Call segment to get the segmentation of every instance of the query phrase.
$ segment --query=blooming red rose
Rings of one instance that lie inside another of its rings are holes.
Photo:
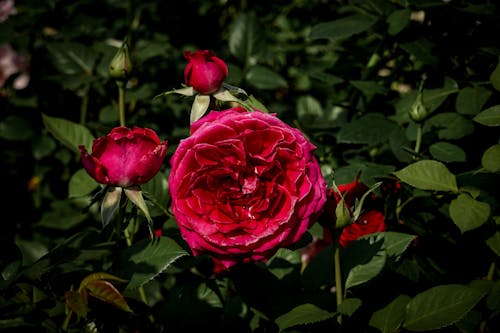
[[[115,127],[108,135],[97,138],[93,143],[92,150],[92,155],[88,153],[84,146],[80,146],[82,161],[84,167],[90,176],[100,183],[113,186],[126,187],[143,184],[147,182],[157,174],[162,164],[166,154],[167,145],[167,141],[161,142],[156,134],[152,129],[135,127],[131,129],[124,127]]]
[[[289,126],[273,115],[259,111],[249,112],[240,107],[221,111],[213,111],[191,125],[191,136],[181,141],[171,160],[171,172],[169,176],[169,184],[172,200],[172,209],[183,237],[189,245],[195,255],[209,253],[215,261],[227,268],[239,262],[268,260],[279,248],[296,243],[316,219],[326,199],[326,184],[317,161],[313,154],[315,148],[300,131]]]
[[[224,61],[217,57],[213,52],[206,50],[199,50],[195,52],[185,51],[184,56],[189,61],[184,71],[184,77],[186,85],[193,87],[194,90],[203,95],[208,95],[218,91],[228,74],[228,68]]]

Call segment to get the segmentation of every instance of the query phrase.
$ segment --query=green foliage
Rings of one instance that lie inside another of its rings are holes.
[[[175,332],[198,331],[241,332],[493,332],[500,324],[500,172],[500,50],[496,33],[500,28],[500,6],[493,1],[383,1],[214,1],[188,0],[175,3],[156,1],[26,1],[16,1],[17,13],[0,23],[0,45],[9,45],[24,57],[30,77],[27,87],[19,90],[15,83],[22,73],[14,73],[0,88],[0,136],[3,178],[2,254],[0,258],[0,330],[36,332]],[[387,230],[362,237],[345,248],[337,248],[338,233],[307,262],[302,249],[323,236],[323,226],[332,224],[322,216],[298,244],[280,250],[266,263],[239,264],[224,274],[216,274],[210,257],[191,255],[169,208],[169,159],[180,141],[189,135],[190,117],[199,118],[211,107],[237,102],[232,95],[245,96],[245,104],[274,114],[303,132],[317,148],[316,153],[329,187],[352,182],[357,177],[373,189],[377,208],[384,213]],[[125,39],[133,67],[124,90],[126,125],[153,128],[168,145],[167,157],[158,175],[142,187],[110,192],[98,184],[82,169],[79,145],[91,152],[93,140],[119,125],[119,89],[109,73],[109,64]],[[229,76],[214,106],[208,98],[194,100],[192,88],[183,86],[184,50],[211,49],[229,65]],[[409,114],[419,98],[424,115],[416,121]]]

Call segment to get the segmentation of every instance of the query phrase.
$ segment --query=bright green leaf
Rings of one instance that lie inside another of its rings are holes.
[[[209,107],[210,103],[210,96],[208,95],[198,95],[200,94],[196,95],[194,101],[193,101],[191,110],[190,115],[190,122],[191,124],[200,119],[207,111]]]
[[[92,145],[94,138],[90,131],[85,127],[81,125],[62,118],[53,117],[42,114],[42,119],[45,126],[50,133],[58,140],[67,147],[80,155],[79,145],[84,145],[89,153],[91,152]]]
[[[374,312],[369,321],[369,325],[378,329],[383,333],[391,333],[396,332],[399,328],[405,317],[406,307],[411,298],[406,295],[399,295],[386,306],[379,310]]]
[[[483,154],[481,161],[482,166],[488,171],[491,172],[499,172],[500,170],[500,144],[495,144],[487,149]]]
[[[436,330],[443,327],[448,326],[458,321],[478,303],[485,294],[484,290],[477,289],[467,286],[454,284],[442,285],[434,287],[416,295],[407,305],[406,317],[403,324],[404,328],[411,331],[425,331]]]
[[[345,282],[345,288],[346,290],[350,288],[367,282],[379,274],[386,263],[386,259],[387,255],[384,250],[379,250],[367,263],[358,265],[352,268],[349,272]]]
[[[398,171],[393,172],[400,180],[410,185],[423,190],[446,191],[458,192],[457,184],[455,175],[451,173],[443,163],[432,160],[421,160],[409,165]]]
[[[407,248],[416,237],[415,235],[411,235],[409,234],[390,231],[382,232],[384,235],[384,247],[388,257],[399,258],[401,255]]]
[[[278,326],[281,331],[294,326],[304,324],[308,324],[323,321],[334,317],[338,314],[336,313],[329,312],[318,307],[312,304],[306,303],[307,304],[302,304],[296,307],[289,312],[282,315],[276,318],[275,322]]]
[[[462,233],[479,227],[486,222],[491,212],[489,204],[478,201],[474,199],[467,194],[460,194],[457,198],[451,201],[449,208],[450,216],[455,224],[456,224]]]

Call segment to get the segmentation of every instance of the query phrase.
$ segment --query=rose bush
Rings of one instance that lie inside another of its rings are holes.
[[[83,165],[88,174],[98,182],[104,184],[112,186],[127,187],[144,184],[156,175],[160,169],[166,154],[167,145],[167,141],[161,142],[157,135],[152,129],[135,127],[132,129],[125,127],[115,127],[106,135],[98,138],[93,142],[91,155],[83,145],[79,146]]]
[[[225,62],[219,58],[212,52],[208,50],[199,50],[194,52],[186,51],[184,55],[188,62],[184,70],[184,77],[186,85],[193,87],[194,90],[203,95],[209,95],[219,90],[228,73],[228,68]]]
[[[316,219],[326,200],[326,184],[313,152],[315,148],[300,131],[289,126],[273,115],[259,111],[249,112],[240,107],[221,111],[213,111],[191,125],[191,136],[181,141],[171,160],[171,172],[169,176],[169,183],[172,200],[172,209],[183,237],[189,245],[194,255],[209,253],[217,264],[227,268],[241,261],[265,261],[279,249],[297,242]]]

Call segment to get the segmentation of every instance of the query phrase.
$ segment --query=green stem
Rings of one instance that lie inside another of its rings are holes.
[[[119,93],[119,106],[120,122],[120,126],[125,126],[125,89],[123,84],[119,84],[121,85],[118,85]]]
[[[68,329],[69,322],[71,318],[73,311],[71,310],[69,310],[68,313],[67,313],[63,323],[62,328],[63,331],[67,331]]]
[[[416,155],[418,155],[420,150],[422,137],[422,126],[419,122],[417,125],[417,133],[415,147],[415,151]]]
[[[339,249],[338,245],[335,249],[334,258],[335,279],[336,293],[336,298],[337,308],[343,301],[343,293],[340,263],[340,258]],[[342,323],[342,318],[341,314],[339,314],[337,320],[340,326]]]
[[[84,88],[83,91],[82,101],[80,109],[80,123],[81,125],[85,125],[86,120],[87,116],[88,106],[88,101],[89,99],[88,94],[90,86],[90,85],[87,84]]]
[[[495,262],[492,262],[489,269],[487,277],[487,280],[493,280],[494,276],[495,268],[496,267]]]

